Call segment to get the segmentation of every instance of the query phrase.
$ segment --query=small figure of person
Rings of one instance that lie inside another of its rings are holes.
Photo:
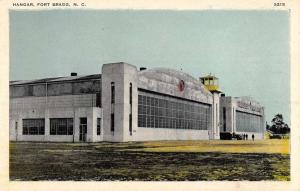
[[[243,134],[243,140],[246,140],[246,136],[247,135]]]
[[[252,141],[253,139],[253,142],[255,137],[253,133],[252,135]]]
[[[248,140],[248,134],[246,134],[246,140]]]

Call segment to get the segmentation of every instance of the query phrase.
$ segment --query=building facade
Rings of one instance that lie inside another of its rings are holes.
[[[162,140],[199,140],[220,139],[220,132],[257,132],[257,138],[263,138],[264,110],[257,102],[250,102],[263,109],[257,111],[251,107],[247,107],[237,98],[221,97],[221,91],[211,90],[199,80],[183,72],[164,68],[138,70],[135,66],[125,63],[103,64],[101,74],[82,76],[73,73],[68,77],[61,77],[27,81],[10,81],[10,141],[38,141],[61,142],[98,142],[103,141],[116,142]],[[244,127],[239,125],[250,119],[258,122],[258,118],[244,118],[249,112],[254,116],[259,116],[260,123]],[[226,117],[224,117],[222,108],[226,108]],[[234,108],[234,115],[229,113]]]
[[[220,105],[220,132],[228,132],[238,134],[243,134],[248,135],[249,139],[254,135],[255,139],[263,139],[265,131],[264,126],[265,122],[264,111],[264,107],[256,101],[249,97],[221,97],[220,100],[221,107]]]

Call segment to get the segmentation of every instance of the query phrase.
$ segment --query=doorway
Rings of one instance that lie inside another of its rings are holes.
[[[80,128],[79,141],[84,142],[86,142],[87,128],[87,118],[80,118]]]

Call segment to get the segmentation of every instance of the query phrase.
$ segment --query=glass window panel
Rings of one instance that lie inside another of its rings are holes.
[[[138,110],[138,127],[167,128],[194,129],[205,129],[207,130],[210,123],[210,107],[206,105],[199,103],[192,103],[178,99],[165,96],[160,96],[160,99],[156,94],[155,96],[149,93],[146,95],[138,95],[138,102],[139,103]]]
[[[147,100],[146,105],[151,105],[151,97],[146,97]]]
[[[50,120],[50,135],[73,135],[73,118],[53,118],[51,119]]]
[[[26,135],[44,135],[45,131],[45,120],[43,119],[23,119],[23,134]]]
[[[237,131],[240,132],[259,132],[260,130],[260,124],[261,116],[256,115],[248,113],[244,113],[244,112],[237,111],[236,114]]]

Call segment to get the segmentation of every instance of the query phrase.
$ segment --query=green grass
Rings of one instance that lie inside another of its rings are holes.
[[[229,141],[220,140],[198,141],[163,141],[149,142],[139,143],[143,147],[136,150],[140,151],[161,152],[212,152],[235,153],[272,153],[289,154],[289,140],[285,139],[280,140],[276,140],[260,140],[254,141],[250,140],[244,141],[235,141],[237,140]],[[134,150],[130,148],[126,150]]]
[[[18,143],[14,142],[10,143],[10,180],[135,180],[152,181],[169,180],[173,181],[220,180],[290,180],[289,143],[285,140],[267,140],[265,141],[182,141],[142,142],[130,143],[104,143],[82,144],[58,143]]]

